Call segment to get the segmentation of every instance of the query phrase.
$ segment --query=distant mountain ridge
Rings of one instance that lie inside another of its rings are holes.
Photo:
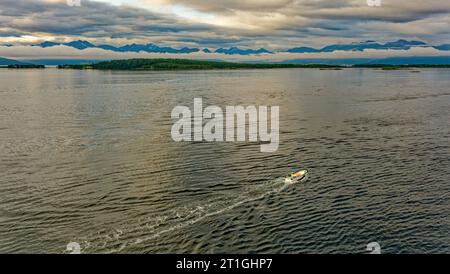
[[[433,48],[440,51],[450,51],[450,44],[434,45],[430,45],[421,41],[400,39],[396,41],[381,43],[371,40],[346,44],[337,44],[327,45],[321,48],[315,48],[306,46],[302,46],[291,48],[284,50],[271,50],[264,48],[255,49],[247,48],[241,48],[234,46],[227,48],[222,47],[217,49],[203,48],[203,49],[192,47],[175,48],[168,46],[159,46],[153,43],[143,44],[129,44],[118,46],[119,45],[101,44],[97,45],[85,40],[79,40],[63,43],[48,41],[32,45],[37,47],[48,48],[56,46],[65,46],[81,50],[92,48],[96,48],[116,52],[136,52],[159,53],[186,54],[199,52],[206,53],[215,53],[229,55],[255,55],[272,54],[276,52],[299,53],[331,53],[337,51],[357,51],[361,52],[365,50],[407,50],[418,47],[427,48]]]
[[[0,57],[0,66],[17,65],[23,65],[28,64],[20,61],[19,61],[11,59],[5,58]]]
[[[434,46],[434,48],[442,51],[450,51],[450,44],[445,44],[438,46]]]
[[[236,55],[234,54],[243,55],[270,54],[274,53],[264,48],[256,49],[243,49],[236,47],[224,48],[220,48],[213,51],[207,48],[202,49],[185,47],[179,49],[171,47],[161,47],[157,45],[151,43],[147,44],[129,44],[122,46],[115,46],[106,44],[96,45],[89,42],[80,40],[64,43],[59,43],[47,41],[38,44],[32,45],[37,47],[47,48],[57,46],[66,46],[74,48],[79,50],[83,50],[89,48],[98,48],[110,51],[119,52],[137,52],[160,53],[172,53],[176,54],[183,53],[187,53],[187,54],[201,51],[205,53],[212,53],[212,52],[230,55]]]
[[[59,43],[46,41],[42,43],[33,45],[34,46],[45,48],[57,46],[66,46],[74,48],[80,50],[91,48],[98,48],[111,51],[118,52],[140,52],[167,53],[188,53],[197,52],[200,50],[197,48],[190,48],[186,47],[179,49],[174,48],[170,47],[160,47],[156,45],[151,43],[147,44],[130,44],[122,46],[116,46],[104,44],[100,45],[96,45],[89,42],[80,40],[64,43]]]
[[[265,54],[273,54],[273,52],[263,48],[257,49],[256,50],[252,49],[241,49],[237,47],[232,47],[227,49],[225,48],[220,48],[216,50],[215,49],[215,53],[219,53],[223,54],[232,55],[236,54],[243,55]]]
[[[401,39],[396,41],[390,42],[383,44],[370,40],[362,42],[357,43],[345,44],[335,44],[331,45],[318,49],[307,47],[300,47],[288,49],[287,52],[294,53],[309,53],[314,52],[319,53],[324,52],[347,51],[363,51],[367,49],[382,50],[408,50],[414,47],[429,47],[426,42],[418,41],[409,41]]]

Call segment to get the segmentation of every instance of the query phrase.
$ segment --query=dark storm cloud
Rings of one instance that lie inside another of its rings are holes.
[[[172,17],[156,14],[146,10],[124,6],[115,6],[98,2],[83,1],[82,7],[70,7],[62,2],[56,3],[31,0],[2,0],[0,4],[0,23],[2,27],[12,29],[19,33],[46,33],[57,36],[84,36],[89,37],[93,34],[101,32],[105,35],[128,35],[128,38],[163,33],[180,32],[201,31],[210,29],[208,26],[200,24],[193,24],[176,20]]]

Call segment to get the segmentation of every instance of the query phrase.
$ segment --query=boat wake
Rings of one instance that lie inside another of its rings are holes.
[[[214,215],[218,215],[239,207],[244,204],[261,199],[269,195],[276,194],[293,185],[290,183],[286,183],[284,177],[263,183],[246,187],[238,194],[232,192],[225,197],[221,196],[219,200],[207,200],[199,203],[170,210],[163,215],[145,217],[133,224],[128,224],[111,232],[98,232],[94,235],[86,237],[80,238],[79,242],[82,247],[81,253],[118,253],[127,248],[153,240],[165,234],[191,226]],[[304,182],[307,178],[300,180]]]

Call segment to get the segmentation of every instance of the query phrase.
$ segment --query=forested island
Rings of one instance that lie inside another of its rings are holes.
[[[265,69],[288,68],[317,68],[323,70],[340,70],[344,68],[372,68],[386,70],[396,70],[416,68],[450,68],[450,65],[435,65],[431,64],[403,65],[373,64],[339,65],[317,64],[302,64],[280,63],[242,63],[218,61],[193,60],[187,59],[171,59],[155,58],[153,59],[136,59],[118,60],[104,61],[92,64],[85,64],[59,65],[58,68],[63,69],[84,69],[107,70],[144,70],[142,71],[153,70],[157,71],[164,70],[207,70],[230,69]]]
[[[285,68],[311,68],[334,69],[340,69],[344,66],[320,64],[279,64],[257,63],[237,63],[218,61],[188,60],[190,59],[164,59],[158,58],[156,59],[137,59],[119,60],[105,61],[93,64],[71,65],[61,65],[57,68],[66,69],[87,69],[110,70],[201,70],[224,69],[262,69]]]

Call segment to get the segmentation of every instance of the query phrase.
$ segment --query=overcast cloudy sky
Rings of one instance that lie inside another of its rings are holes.
[[[129,43],[155,43],[159,45],[207,47],[214,48],[236,46],[258,48],[283,49],[300,46],[313,46],[318,47],[333,43],[340,43],[370,40],[376,40],[382,42],[395,40],[400,38],[420,40],[433,44],[441,44],[450,42],[450,0],[381,0],[381,7],[372,7],[367,4],[367,0],[176,0],[81,0],[81,6],[69,6],[66,0],[0,0],[0,44],[26,45],[48,40],[61,42],[81,39],[96,43],[124,44]]]

